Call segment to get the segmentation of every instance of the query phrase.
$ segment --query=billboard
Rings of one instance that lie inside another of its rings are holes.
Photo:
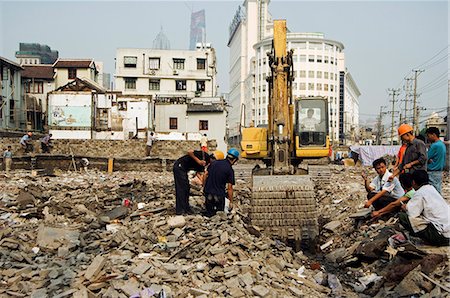
[[[51,111],[49,117],[49,126],[72,127],[91,127],[91,107],[84,107],[76,106],[78,107],[58,106],[51,106]]]

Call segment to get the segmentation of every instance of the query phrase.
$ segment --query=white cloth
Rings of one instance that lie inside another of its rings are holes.
[[[408,202],[406,206],[407,212],[413,229],[416,233],[424,229],[424,225],[419,223],[424,221],[428,223],[432,223],[439,232],[445,237],[450,238],[450,206],[437,191],[432,185],[424,185],[417,190],[412,198]]]
[[[359,154],[359,158],[364,166],[368,166],[372,165],[373,161],[386,155],[397,156],[400,146],[386,146],[380,145],[382,146],[350,146],[350,150]]]
[[[317,125],[321,122],[317,119],[312,117],[313,118],[310,118],[306,117],[308,118],[303,118],[301,122],[304,131],[315,131],[317,130],[316,125]]]
[[[395,177],[393,181],[389,183],[388,178],[393,174],[386,170],[385,174],[380,178],[378,174],[370,183],[370,187],[374,188],[375,193],[376,192],[380,192],[381,190],[385,190],[392,197],[396,199],[397,199],[403,196],[405,192],[404,191],[397,177]]]

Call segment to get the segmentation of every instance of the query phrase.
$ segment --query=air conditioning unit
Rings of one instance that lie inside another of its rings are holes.
[[[173,75],[178,75],[178,71],[177,70],[173,70]]]
[[[151,75],[155,75],[156,73],[156,71],[154,70],[150,70],[149,74]]]

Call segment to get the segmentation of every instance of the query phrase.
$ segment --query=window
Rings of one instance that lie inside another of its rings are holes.
[[[327,79],[328,79],[328,72],[324,72],[324,78]]]
[[[302,82],[298,85],[300,85],[300,90],[306,90],[306,83]]]
[[[320,43],[311,43],[310,41],[309,45],[309,49],[317,50],[321,50],[323,49],[323,45]]]
[[[300,62],[306,62],[306,55],[300,55]]]
[[[206,69],[206,59],[202,58],[197,58],[197,69],[200,70]]]
[[[77,75],[77,69],[75,68],[68,68],[68,79],[75,79]]]
[[[329,58],[330,57],[326,56],[324,58],[324,63],[328,64],[329,60]]]
[[[308,90],[314,90],[314,83],[308,83]]]
[[[314,55],[309,55],[308,58],[309,63],[310,62],[314,62],[315,60],[315,59]]]
[[[205,81],[196,81],[196,91],[205,91]]]
[[[149,58],[149,69],[152,70],[156,70],[160,69],[160,58]]]
[[[328,91],[330,89],[328,87],[330,86],[328,84],[324,84],[324,91]]]
[[[304,70],[300,70],[300,78],[305,78],[306,76],[306,71]]]
[[[176,90],[186,90],[186,80],[176,80],[175,82],[176,86]]]
[[[334,85],[330,85],[330,91],[333,92],[334,90]]]
[[[293,90],[297,90],[297,83],[294,82],[293,85],[292,89],[293,87]]]
[[[331,56],[330,58],[330,63],[333,64],[334,64],[334,60]]]
[[[317,89],[318,91],[322,91],[322,84],[321,83],[317,83]]]
[[[178,119],[174,117],[170,117],[169,120],[169,129],[178,129],[178,121],[177,121]]]
[[[322,56],[320,55],[317,56],[317,61],[318,63],[322,63]]]
[[[136,89],[136,84],[137,78],[124,78],[125,84],[125,89]]]
[[[335,74],[335,79],[337,82],[337,74]]]
[[[173,69],[183,70],[184,69],[185,59],[175,58],[173,58]]]
[[[322,78],[322,71],[317,71],[317,78]]]
[[[4,67],[2,69],[2,80],[8,80],[8,68]]]
[[[121,111],[126,111],[127,109],[127,102],[125,101],[119,101],[118,104],[118,110]]]
[[[299,49],[306,49],[306,43],[299,43],[298,46]]]
[[[263,85],[262,87],[262,91],[265,92],[266,90],[266,85]]]
[[[156,79],[150,79],[149,82],[149,90],[160,90],[160,80]]]
[[[308,71],[308,77],[310,78],[314,78],[314,71],[310,71],[312,70]]]
[[[208,130],[208,120],[199,120],[199,130]]]
[[[124,56],[124,67],[129,68],[136,68],[137,62],[137,57],[133,56]]]
[[[43,82],[37,82],[31,83],[33,82],[29,82],[25,84],[25,92],[28,93],[35,93],[42,94],[43,92]]]

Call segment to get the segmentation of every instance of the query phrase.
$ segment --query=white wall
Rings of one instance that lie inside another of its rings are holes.
[[[213,139],[217,141],[217,149],[226,152],[227,148],[225,141],[226,128],[225,124],[226,120],[226,113],[189,113],[187,121],[188,127],[194,132],[196,127],[199,134],[206,134],[208,139],[211,140]],[[208,130],[198,130],[200,120],[208,120]]]

